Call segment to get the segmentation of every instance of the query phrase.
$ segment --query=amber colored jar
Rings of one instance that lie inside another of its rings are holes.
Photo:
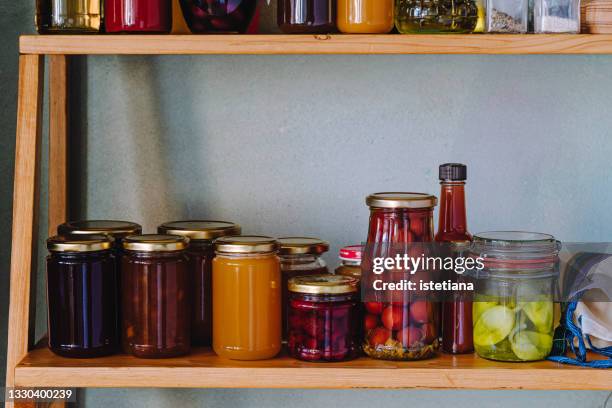
[[[83,34],[100,32],[102,17],[102,0],[36,0],[36,13],[35,20],[38,32],[42,34],[47,33]]]
[[[298,237],[285,237],[277,239],[280,245],[279,255],[281,264],[282,286],[282,300],[283,322],[283,341],[287,342],[287,304],[289,295],[288,290],[288,282],[292,277],[327,274],[329,272],[325,262],[320,256],[329,250],[329,243],[318,238]]]
[[[389,33],[394,27],[394,0],[337,0],[337,26],[340,31],[344,33],[365,34],[374,34],[378,33],[382,34]]]
[[[336,275],[350,276],[360,280],[362,275],[361,268],[361,262],[363,249],[364,249],[362,245],[353,245],[342,248],[339,253],[339,256],[341,263],[335,270]]]
[[[357,357],[359,353],[359,321],[358,280],[351,277],[332,275],[313,275],[293,278],[289,280],[290,297],[288,310],[289,320],[289,334],[288,351],[291,356],[299,360],[324,362],[345,361]]]
[[[140,358],[159,358],[179,356],[190,352],[191,293],[191,280],[185,251],[188,245],[189,238],[171,235],[130,235],[124,239],[123,245],[125,253],[122,259],[122,304],[123,308],[122,339],[124,351]]]
[[[189,262],[189,273],[191,277],[192,295],[192,322],[191,329],[193,345],[212,346],[212,262],[215,255],[214,251],[213,240],[222,236],[237,235],[241,234],[241,226],[230,222],[202,220],[191,220],[164,223],[158,227],[158,233],[185,236],[190,239],[187,255]]]
[[[47,239],[47,246],[50,253],[47,259],[48,346],[54,353],[66,357],[90,358],[112,354],[118,351],[117,294],[117,277],[114,260],[111,252],[112,238],[104,235],[93,235],[73,238],[58,236]]]
[[[280,262],[277,255],[278,243],[274,238],[258,236],[229,236],[220,238],[215,241],[216,256],[213,262],[213,350],[221,357],[237,360],[259,360],[272,358],[278,354],[281,348],[281,283]]]

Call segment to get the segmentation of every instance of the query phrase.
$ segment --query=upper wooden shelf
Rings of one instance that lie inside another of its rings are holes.
[[[28,35],[20,37],[20,53],[25,54],[46,54],[101,55],[122,54],[259,54],[612,54],[612,35],[536,35],[532,34],[518,35],[489,35],[483,34],[461,35],[409,35],[390,34],[386,35]]]
[[[191,355],[181,358],[150,360],[121,355],[94,359],[69,359],[56,356],[44,347],[31,351],[15,369],[16,385],[26,387],[181,387],[190,388],[388,388],[519,389],[556,390],[609,390],[612,383],[612,370],[579,368],[546,361],[530,363],[502,363],[485,360],[473,355],[453,356],[441,355],[433,359],[413,362],[394,362],[362,358],[344,363],[306,363],[283,356],[270,360],[251,362],[241,362],[222,359],[207,349],[196,349]]]

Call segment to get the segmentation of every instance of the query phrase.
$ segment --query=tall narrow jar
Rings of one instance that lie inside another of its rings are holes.
[[[189,261],[188,266],[190,278],[190,284],[192,291],[192,344],[200,346],[212,346],[212,263],[215,255],[214,251],[213,240],[222,236],[235,235],[242,233],[239,225],[224,221],[192,220],[170,222],[160,225],[157,231],[161,234],[184,236],[190,238],[190,243],[186,253]]]
[[[102,15],[101,12],[101,0],[36,0],[36,25],[39,33],[96,33],[100,31]]]

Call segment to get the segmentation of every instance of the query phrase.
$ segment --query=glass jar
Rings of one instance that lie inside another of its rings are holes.
[[[393,29],[394,25],[394,0],[337,0],[337,26],[340,31],[344,33],[366,34],[387,33]]]
[[[36,24],[38,32],[42,34],[47,33],[99,33],[101,26],[101,0],[36,0]]]
[[[580,33],[580,0],[534,0],[534,31],[537,33]]]
[[[245,33],[257,9],[257,0],[208,0],[204,1],[200,0],[180,0],[181,7],[186,21],[190,29],[194,33]]]
[[[288,351],[291,356],[300,360],[321,362],[344,361],[357,357],[359,350],[358,280],[351,277],[332,275],[315,275],[293,278],[289,280],[290,297],[288,310],[289,322],[289,336]]]
[[[282,301],[281,308],[283,312],[283,341],[287,342],[287,329],[288,325],[286,316],[288,297],[288,282],[292,277],[327,274],[329,272],[325,262],[321,259],[321,255],[329,250],[329,243],[318,238],[296,237],[285,237],[278,239],[279,245],[279,256],[281,264],[282,290]]]
[[[62,356],[83,358],[96,357],[112,354],[118,351],[117,292],[117,277],[114,260],[111,252],[112,238],[104,235],[92,235],[73,238],[57,236],[47,239],[47,246],[50,253],[47,260],[48,347],[55,353]]]
[[[469,33],[474,32],[478,21],[478,9],[477,0],[396,0],[395,17],[395,26],[400,33]]]
[[[278,0],[277,19],[279,28],[285,33],[291,34],[308,33],[331,33],[336,31],[336,1],[332,0]]]
[[[361,262],[363,249],[364,249],[362,245],[355,245],[351,246],[348,246],[341,249],[339,255],[341,262],[340,266],[334,271],[336,275],[348,276],[353,277],[359,280],[361,279]]]
[[[528,30],[528,0],[486,0],[486,31],[490,33],[526,33]]]
[[[363,349],[370,357],[391,360],[416,360],[432,357],[438,346],[438,335],[437,330],[439,318],[437,305],[428,299],[424,293],[414,293],[407,291],[371,291],[372,283],[382,277],[372,271],[374,257],[386,258],[398,255],[420,256],[425,249],[422,245],[414,244],[433,241],[433,210],[437,203],[436,196],[418,193],[391,192],[374,194],[367,197],[366,202],[371,211],[367,244],[365,249],[362,270],[364,274],[362,281],[366,313],[363,321],[364,338]],[[414,276],[407,272],[390,271],[387,275],[389,281],[397,279],[431,278],[426,271],[418,271]],[[413,250],[419,251],[413,254]]]
[[[213,350],[221,357],[237,360],[259,360],[272,358],[278,354],[281,348],[281,282],[280,261],[277,255],[278,243],[274,238],[258,236],[229,236],[220,238],[215,241],[216,256],[213,262]]]
[[[212,346],[212,262],[215,255],[214,251],[213,240],[222,236],[237,235],[241,233],[241,227],[234,223],[222,221],[191,220],[170,222],[158,226],[158,233],[183,236],[187,236],[190,240],[187,252],[189,273],[191,277],[192,293],[192,320],[191,324],[192,344],[200,346]]]
[[[166,33],[171,30],[171,0],[104,0],[104,23],[106,32],[110,33],[123,32],[135,32]]]
[[[140,358],[161,358],[179,356],[190,352],[191,290],[192,281],[185,252],[189,239],[182,236],[145,234],[128,236],[124,240],[123,245],[125,253],[122,259],[122,309],[123,313],[122,336],[124,351]]]
[[[484,269],[475,272],[476,278],[475,296],[473,306],[473,320],[474,324],[473,337],[475,349],[478,355],[484,358],[501,361],[532,361],[546,359],[552,348],[554,327],[553,323],[553,297],[558,265],[558,242],[551,235],[527,232],[504,231],[480,233],[474,236],[472,256],[484,258]]]

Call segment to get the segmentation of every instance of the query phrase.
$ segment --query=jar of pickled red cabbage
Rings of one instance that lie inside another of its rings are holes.
[[[483,358],[501,361],[532,361],[545,359],[552,349],[554,329],[553,310],[553,297],[558,267],[558,256],[559,244],[552,235],[538,233],[507,231],[481,233],[474,236],[472,251],[472,256],[484,258],[484,270],[474,272],[476,285],[473,306],[473,340],[476,353]]]
[[[293,278],[289,280],[290,297],[288,310],[289,324],[289,334],[288,351],[291,356],[301,360],[322,362],[345,361],[356,357],[359,352],[358,280],[354,278],[335,275],[316,275]]]
[[[433,241],[433,210],[437,203],[436,196],[420,193],[396,192],[371,194],[366,200],[371,212],[367,244],[365,248],[362,269],[363,275],[362,280],[365,309],[363,324],[364,335],[363,348],[366,354],[374,358],[390,360],[416,360],[432,357],[438,347],[438,305],[427,297],[427,293],[404,291],[371,291],[372,283],[381,277],[373,272],[373,259],[391,257],[398,255],[420,256],[426,248],[420,243]],[[393,271],[387,276],[391,279],[411,279],[410,273],[401,273]],[[427,279],[429,271],[419,271],[417,276]]]

